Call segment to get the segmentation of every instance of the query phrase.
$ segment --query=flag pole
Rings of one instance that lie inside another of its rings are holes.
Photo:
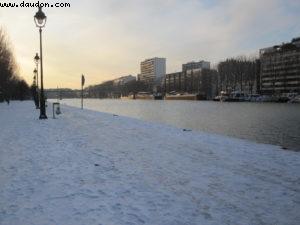
[[[81,109],[83,109],[83,87],[85,83],[85,80],[84,75],[82,75],[81,80]]]
[[[82,84],[81,93],[81,109],[83,109],[83,86]]]

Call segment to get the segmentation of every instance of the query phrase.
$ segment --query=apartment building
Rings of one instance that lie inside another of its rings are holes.
[[[160,58],[156,57],[154,58],[144,60],[146,61],[141,62],[140,69],[141,67],[141,72],[139,76],[139,80],[144,82],[148,84],[149,86],[159,84],[164,77],[165,77],[166,71],[166,59],[164,58]]]
[[[200,94],[207,99],[212,99],[217,92],[217,71],[209,69],[192,69],[185,72],[178,72],[167,74],[163,82],[163,88],[166,93],[174,92],[183,93]]]
[[[204,60],[198,62],[194,62],[194,61],[186,63],[182,65],[182,72],[185,72],[189,70],[200,69],[210,69],[210,62],[206,61],[202,61]]]
[[[176,73],[172,73],[166,74],[164,81],[163,79],[163,84],[164,90],[168,93],[172,92],[173,91],[182,91],[184,87],[183,88],[184,82],[184,78],[183,80],[182,72],[174,72]]]
[[[263,94],[278,94],[296,92],[300,93],[300,37],[294,38],[291,42],[278,45],[272,47],[266,48],[260,50],[260,61],[261,65],[260,82],[260,92]]]

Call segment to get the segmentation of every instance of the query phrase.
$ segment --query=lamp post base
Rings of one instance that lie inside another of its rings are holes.
[[[39,119],[41,120],[46,119],[48,119],[46,115],[40,115]]]

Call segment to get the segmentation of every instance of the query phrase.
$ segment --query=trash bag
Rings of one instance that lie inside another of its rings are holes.
[[[60,115],[61,113],[60,106],[57,106],[56,111],[56,115]]]

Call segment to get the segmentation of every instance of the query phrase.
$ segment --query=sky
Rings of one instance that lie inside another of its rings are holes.
[[[140,62],[150,57],[165,57],[167,61],[167,73],[180,71],[182,64],[190,61],[205,60],[209,61],[214,65],[228,57],[233,57],[241,55],[258,55],[259,49],[284,42],[289,42],[292,38],[300,36],[300,0],[155,0],[51,0],[42,2],[54,3],[59,2],[66,2],[71,4],[71,8],[42,8],[47,17],[47,23],[43,31],[44,75],[44,88],[80,88],[80,78],[83,73],[86,78],[86,85],[96,84],[122,76],[131,74],[136,76],[140,71]],[[0,26],[5,29],[10,39],[19,68],[19,73],[28,83],[32,83],[34,64],[33,58],[39,50],[39,34],[34,22],[33,17],[38,8],[22,8],[0,8]],[[0,0],[1,2],[23,2],[19,0]]]

